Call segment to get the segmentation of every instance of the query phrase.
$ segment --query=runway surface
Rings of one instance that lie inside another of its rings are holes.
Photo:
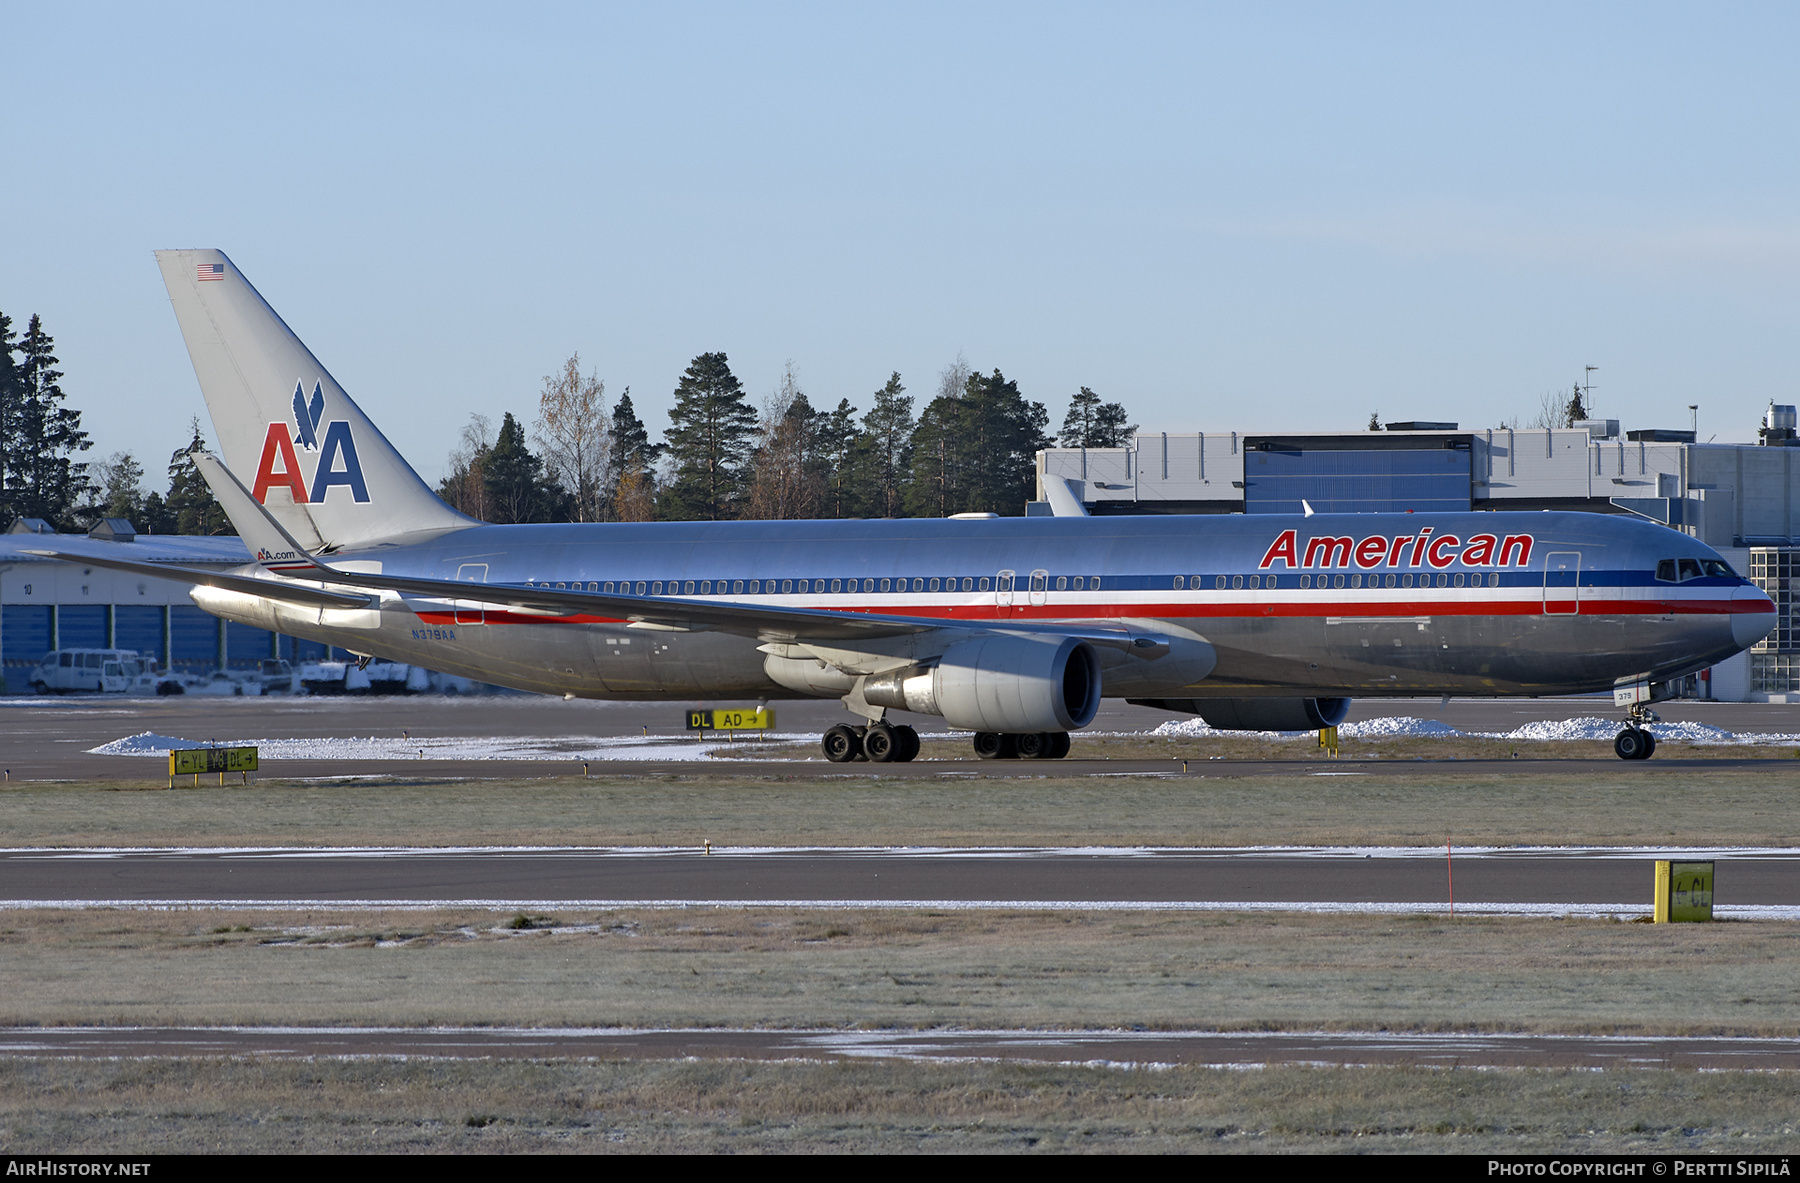
[[[903,848],[891,849],[749,848],[431,848],[164,849],[47,849],[0,851],[0,907],[179,906],[283,909],[429,907],[547,908],[702,905],[820,907],[1203,909],[1220,908],[1382,912],[1456,910],[1463,912],[1639,915],[1650,910],[1656,858],[1711,859],[1716,863],[1715,908],[1720,916],[1800,918],[1800,849],[1497,848],[1431,849],[1403,848]]]
[[[452,1028],[0,1028],[0,1055],[23,1057],[120,1058],[237,1058],[650,1059],[852,1060],[889,1059],[920,1061],[994,1060],[1125,1065],[1251,1066],[1288,1064],[1450,1067],[1671,1068],[1713,1070],[1800,1070],[1800,1038],[1564,1036],[1560,1035],[1333,1032],[966,1031],[670,1030]]]

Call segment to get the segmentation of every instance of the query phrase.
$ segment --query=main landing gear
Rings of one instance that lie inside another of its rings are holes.
[[[1643,760],[1652,757],[1657,746],[1654,734],[1648,730],[1647,724],[1658,720],[1658,716],[1644,704],[1637,704],[1631,707],[1625,728],[1615,737],[1614,746],[1616,755],[1623,760]]]
[[[835,763],[863,760],[880,763],[913,761],[920,752],[920,739],[915,729],[905,725],[896,726],[883,722],[876,722],[865,726],[836,725],[825,732],[822,745],[826,758]]]
[[[1071,746],[1070,735],[1066,732],[1008,734],[979,732],[974,735],[973,745],[976,755],[982,759],[1062,759],[1068,755]]]

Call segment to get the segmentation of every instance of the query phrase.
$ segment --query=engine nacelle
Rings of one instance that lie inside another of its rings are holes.
[[[870,704],[941,716],[953,727],[981,732],[1016,733],[1067,731],[1087,726],[1098,710],[1102,686],[1099,665],[1089,644],[1075,637],[1056,640],[1001,635],[978,638],[950,647],[933,668],[873,676],[863,681],[862,694]]]
[[[1211,727],[1221,730],[1259,731],[1304,731],[1336,726],[1345,718],[1352,701],[1348,698],[1204,698],[1200,699],[1128,699],[1133,704],[1198,715]]]

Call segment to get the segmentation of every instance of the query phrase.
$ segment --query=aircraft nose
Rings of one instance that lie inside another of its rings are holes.
[[[1734,595],[1732,625],[1734,642],[1741,649],[1746,649],[1762,639],[1773,629],[1776,623],[1776,607],[1765,593],[1755,587],[1740,587]]]

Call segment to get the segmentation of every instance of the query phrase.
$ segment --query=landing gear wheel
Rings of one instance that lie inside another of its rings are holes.
[[[1646,729],[1642,732],[1646,748],[1641,759],[1649,759],[1654,755],[1657,745],[1657,740],[1653,733]]]
[[[901,749],[901,743],[892,727],[884,723],[877,722],[868,727],[863,737],[862,745],[864,753],[871,762],[885,763],[897,760]]]
[[[1015,737],[1009,734],[977,732],[974,737],[973,744],[976,755],[982,759],[1017,759],[1018,753]]]
[[[1614,742],[1615,753],[1620,758],[1626,760],[1639,760],[1647,758],[1654,742],[1647,732],[1637,728],[1628,727],[1617,735]]]
[[[898,762],[911,762],[918,756],[921,747],[919,735],[914,728],[904,725],[893,727],[896,743],[896,754],[891,758]]]
[[[846,725],[837,725],[825,732],[822,741],[822,747],[827,760],[836,763],[850,762],[862,754],[863,748],[862,739],[854,729]]]
[[[1053,759],[1062,759],[1067,757],[1071,749],[1071,738],[1068,732],[1056,732],[1047,734],[1051,742],[1044,758]]]
[[[1049,739],[1048,733],[1021,733],[1014,737],[1018,757],[1022,759],[1040,759],[1048,757]]]

